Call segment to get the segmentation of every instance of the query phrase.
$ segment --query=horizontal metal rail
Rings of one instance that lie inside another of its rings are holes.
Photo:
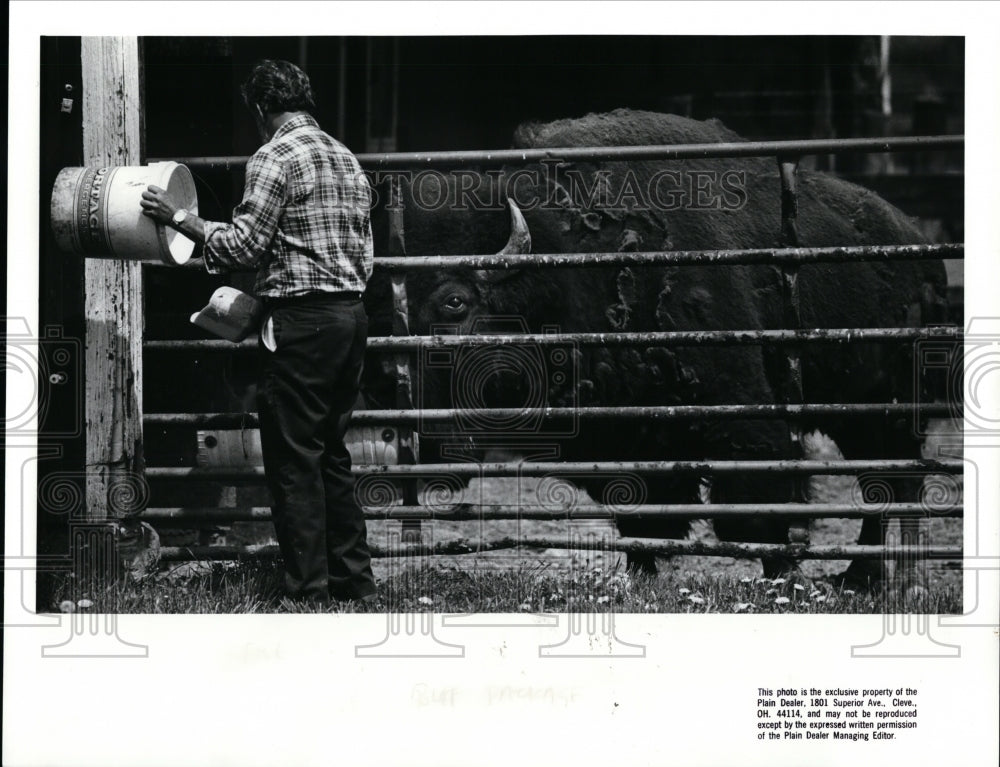
[[[687,555],[747,558],[784,556],[790,558],[836,560],[915,558],[961,560],[963,555],[961,547],[932,546],[928,547],[899,546],[889,547],[866,545],[825,545],[809,546],[789,544],[743,543],[727,542],[711,543],[686,540],[626,538],[610,541],[601,549],[623,553],[655,553],[665,555]],[[374,542],[369,543],[373,558],[408,556],[459,555],[514,549],[573,549],[575,543],[566,537],[503,537],[484,540],[461,539],[437,542],[430,546],[418,545],[385,548]],[[159,554],[162,562],[277,558],[279,554],[278,546],[273,544],[250,546],[162,547]]]
[[[636,420],[743,419],[748,418],[821,417],[885,417],[896,416],[961,417],[962,403],[834,403],[830,404],[775,405],[631,406],[524,408],[457,408],[393,410],[354,410],[350,421],[351,425],[415,424],[448,423],[459,419],[472,418],[488,421],[512,420],[522,418],[600,420],[609,419]],[[260,427],[257,413],[225,413],[145,413],[143,419],[145,426],[181,426],[211,429]]]
[[[960,460],[899,459],[819,461],[821,460],[645,461],[561,462],[485,463],[464,463],[397,465],[363,464],[351,467],[355,475],[384,475],[388,478],[427,477],[576,476],[586,477],[596,472],[648,474],[678,473],[704,475],[743,473],[759,473],[849,475],[865,472],[910,472],[950,474],[962,472],[965,464]],[[264,467],[193,468],[184,467],[147,467],[145,474],[148,479],[169,480],[264,481]]]
[[[439,270],[460,267],[479,269],[540,269],[560,267],[750,265],[866,262],[873,261],[912,261],[928,259],[964,259],[964,242],[926,245],[895,245],[832,247],[818,247],[676,251],[551,253],[512,255],[477,255],[381,257],[374,260],[375,267],[395,271]]]
[[[575,333],[482,335],[376,336],[368,339],[368,350],[412,350],[457,347],[473,347],[519,345],[527,344],[546,347],[569,345],[584,346],[671,346],[724,345],[779,345],[786,344],[903,341],[961,339],[963,328],[947,326],[930,328],[869,328],[847,329],[680,331],[624,333]],[[234,344],[227,340],[147,340],[143,349],[154,351],[250,351],[258,348],[257,341],[249,340]]]
[[[632,161],[733,158],[737,157],[828,154],[833,153],[871,153],[964,148],[964,135],[940,135],[932,136],[777,141],[755,141],[668,145],[578,147],[552,147],[525,149],[388,153],[364,153],[355,155],[362,167],[368,169],[411,169],[425,167],[439,168],[533,163],[548,160],[571,161]],[[149,162],[172,160],[195,169],[237,169],[245,166],[248,156],[190,156],[150,159]]]
[[[587,504],[562,508],[541,505],[461,504],[419,506],[363,507],[365,518],[371,520],[411,519],[453,521],[498,520],[543,520],[548,521],[594,519],[695,519],[765,517],[832,518],[856,519],[874,515],[885,517],[962,517],[963,506],[959,504],[933,506],[917,503],[866,504],[807,504],[801,503],[769,504],[652,504],[615,506]],[[143,510],[141,517],[145,521],[174,526],[208,523],[266,522],[272,519],[270,507],[217,508],[213,507],[192,507],[152,508]]]

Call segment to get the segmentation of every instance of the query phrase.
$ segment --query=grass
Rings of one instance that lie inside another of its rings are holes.
[[[769,581],[762,578],[760,561],[722,557],[681,556],[659,560],[660,575],[623,577],[619,555],[587,563],[580,551],[532,549],[489,554],[424,558],[425,565],[414,567],[415,559],[373,560],[379,595],[374,605],[332,604],[323,612],[393,612],[490,613],[612,611],[623,613],[851,614],[898,612],[957,614],[962,612],[962,569],[929,565],[925,595],[917,599],[903,590],[864,592],[834,588],[831,577],[843,570],[846,562],[805,559],[795,580]],[[275,561],[179,565],[142,583],[92,591],[93,610],[128,613],[253,613],[318,612],[318,607],[282,602],[279,566]],[[437,520],[422,526],[425,543],[480,535],[484,537],[546,537],[568,541],[566,520],[496,520],[482,524]],[[474,479],[455,501],[476,504],[538,504],[538,484],[519,478]],[[810,539],[813,544],[834,545],[857,540],[862,520],[823,518],[810,524]],[[235,523],[225,531],[228,544],[274,543],[271,523]],[[927,539],[939,545],[962,545],[962,519],[930,518],[926,526]],[[367,537],[390,548],[400,522],[371,519]],[[697,519],[692,523],[689,539],[710,542],[717,540],[709,522]],[[825,499],[849,502],[851,494],[836,484],[826,489],[842,495]],[[61,599],[84,592],[67,581]],[[612,523],[603,527],[609,542],[619,537]],[[573,501],[585,504],[593,502],[582,489]],[[186,546],[192,541],[164,541],[164,545]]]
[[[629,576],[613,568],[558,567],[542,562],[498,569],[482,563],[471,566],[408,567],[378,582],[378,598],[373,604],[333,603],[324,607],[288,602],[281,594],[281,573],[276,562],[187,565],[140,582],[125,582],[99,587],[80,587],[69,577],[60,587],[51,611],[71,608],[76,611],[149,614],[326,612],[557,613],[561,612],[808,614],[911,612],[937,614],[960,613],[962,609],[961,587],[941,582],[922,596],[908,596],[898,591],[853,591],[834,587],[829,581],[802,577],[770,580],[758,577],[676,572]]]

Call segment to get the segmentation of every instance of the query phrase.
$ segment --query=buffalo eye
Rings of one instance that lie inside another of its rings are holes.
[[[466,302],[462,296],[458,294],[450,294],[445,300],[443,305],[446,312],[450,314],[463,314],[466,312],[467,308]]]

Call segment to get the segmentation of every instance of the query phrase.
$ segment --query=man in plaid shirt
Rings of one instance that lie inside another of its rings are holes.
[[[259,348],[261,363],[258,404],[265,471],[274,502],[273,519],[285,569],[285,586],[289,597],[325,602],[330,598],[374,601],[375,589],[363,515],[355,499],[350,457],[344,443],[347,422],[359,391],[368,324],[361,297],[372,271],[373,251],[369,212],[372,191],[353,154],[321,129],[309,112],[315,105],[306,73],[287,61],[258,61],[242,90],[245,102],[253,113],[263,144],[247,163],[244,198],[234,211],[231,224],[205,221],[178,206],[165,191],[153,185],[142,195],[145,214],[202,244],[205,267],[211,273],[256,270],[255,292],[266,308]]]

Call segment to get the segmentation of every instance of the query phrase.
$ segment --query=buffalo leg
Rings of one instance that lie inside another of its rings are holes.
[[[904,478],[897,477],[880,479],[876,476],[861,479],[862,497],[870,502],[912,503],[919,499],[922,477]],[[841,586],[871,589],[879,587],[887,578],[889,561],[885,556],[877,559],[855,559],[837,579]],[[864,518],[858,540],[859,545],[885,546],[890,526],[889,520],[882,514],[873,513]],[[917,547],[919,542],[921,520],[916,517],[903,517],[899,519],[899,531],[894,544]],[[896,561],[895,579],[901,583],[911,583],[917,576],[917,563],[912,557],[906,556]]]
[[[732,460],[773,460],[790,458],[794,452],[787,424],[779,421],[736,421],[724,433],[729,451],[725,458]],[[712,503],[764,504],[783,503],[793,500],[795,482],[789,475],[760,473],[743,475],[719,475],[712,481]],[[721,541],[788,544],[789,519],[785,517],[765,513],[760,515],[722,518],[714,520],[714,530]],[[792,571],[797,567],[796,559],[783,556],[768,556],[761,559],[764,576],[770,578]]]
[[[888,503],[914,503],[919,501],[923,482],[923,475],[904,475],[881,472],[870,472],[859,477],[860,496],[865,502],[880,505]],[[901,426],[882,423],[875,433],[883,436],[879,439],[873,434],[876,445],[870,444],[853,456],[866,458],[888,456],[907,458],[920,458],[920,441]],[[838,584],[849,587],[871,589],[877,588],[887,579],[889,561],[884,557],[876,559],[855,559],[837,579]],[[873,513],[864,517],[858,540],[859,545],[885,546],[890,520],[883,514]],[[899,533],[895,544],[917,545],[920,530],[919,519],[911,517],[899,519]],[[912,579],[916,574],[915,562],[909,557],[896,563],[896,578],[903,581]]]
[[[616,523],[620,535],[624,537],[682,539],[686,537],[690,526],[688,520],[670,520],[630,517],[627,513],[619,516]],[[653,504],[676,502],[680,499],[687,502],[693,499],[693,483],[680,481],[670,478],[650,477],[644,478],[646,503]],[[627,554],[626,567],[629,573],[657,574],[656,554],[647,552],[631,552]],[[588,484],[587,488],[592,497],[601,501],[605,501],[605,489],[611,484],[608,482]]]

